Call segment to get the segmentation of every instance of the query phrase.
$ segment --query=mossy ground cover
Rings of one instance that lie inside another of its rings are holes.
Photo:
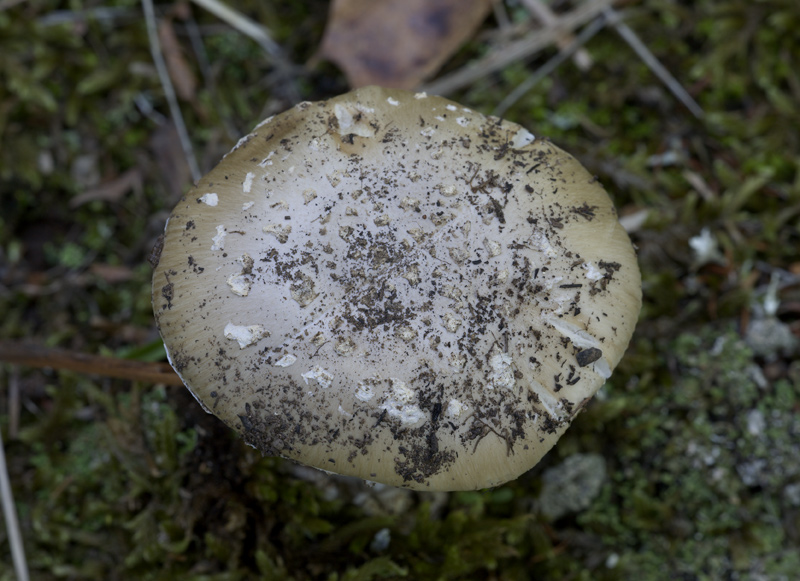
[[[675,100],[613,30],[604,30],[587,45],[596,63],[585,73],[566,63],[513,106],[506,115],[571,151],[608,187],[623,217],[645,219],[633,232],[643,273],[644,307],[632,346],[613,378],[542,464],[516,481],[489,491],[437,495],[407,494],[392,502],[369,501],[371,492],[338,480],[322,483],[276,459],[260,457],[199,408],[184,390],[43,370],[3,366],[0,419],[31,571],[37,579],[793,579],[800,563],[800,366],[796,344],[771,342],[779,333],[754,334],[758,324],[800,335],[800,6],[796,1],[645,0],[627,4],[630,25],[699,102],[707,116],[697,120]],[[171,129],[137,1],[102,2],[0,2],[0,337],[144,360],[164,358],[150,312],[148,253],[190,177]],[[197,82],[193,96],[181,103],[204,171],[261,118],[291,105],[261,51],[252,42],[196,8],[190,23],[175,6],[165,5]],[[537,509],[544,471],[579,453],[601,454],[608,477],[590,507],[550,522]],[[263,1],[230,3],[267,25],[294,63],[310,60],[324,26],[326,2]],[[487,113],[535,68],[519,63],[478,82],[452,97]],[[297,69],[293,87],[306,99],[320,99],[347,89],[337,70],[323,64],[312,71]],[[0,526],[0,580],[13,578],[5,528]],[[487,49],[476,39],[448,67],[461,66]],[[191,52],[195,22],[205,53]],[[18,409],[8,397],[13,383],[21,396]]]

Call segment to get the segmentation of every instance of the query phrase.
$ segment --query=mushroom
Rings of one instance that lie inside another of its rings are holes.
[[[484,116],[447,99],[369,86],[323,102],[304,102],[259,124],[176,206],[167,224],[163,250],[153,276],[153,307],[171,363],[198,401],[260,451],[336,473],[418,490],[470,490],[500,485],[531,468],[550,449],[620,361],[633,332],[641,302],[641,281],[634,251],[605,190],[572,156],[514,123]]]

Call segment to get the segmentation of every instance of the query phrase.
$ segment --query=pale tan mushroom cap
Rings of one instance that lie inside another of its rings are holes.
[[[617,365],[633,332],[641,302],[640,276],[632,246],[604,189],[571,156],[516,124],[484,116],[443,98],[369,87],[324,102],[303,103],[262,123],[181,201],[171,215],[153,285],[154,311],[173,365],[198,400],[259,450],[337,473],[420,490],[478,489],[502,484],[536,465]]]

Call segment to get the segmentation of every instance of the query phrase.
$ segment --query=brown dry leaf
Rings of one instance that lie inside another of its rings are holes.
[[[130,267],[122,265],[115,265],[100,263],[94,263],[89,266],[89,271],[93,274],[97,276],[105,282],[111,284],[116,284],[126,282],[130,280],[134,277],[135,273]]]
[[[177,96],[184,101],[194,101],[196,86],[196,79],[184,56],[171,20],[161,20],[158,25],[158,36],[163,56]]]
[[[492,0],[333,0],[319,55],[334,62],[345,72],[352,87],[378,85],[386,87],[411,89],[431,75],[472,35],[490,11]]]
[[[154,160],[169,196],[170,203],[176,203],[186,186],[191,184],[191,175],[177,131],[172,123],[164,123],[152,135],[149,141],[150,159]]]
[[[141,170],[137,167],[133,167],[117,177],[88,190],[82,194],[76,196],[70,200],[70,208],[76,208],[86,203],[97,200],[113,202],[117,202],[130,191],[141,192],[143,185],[143,175]]]

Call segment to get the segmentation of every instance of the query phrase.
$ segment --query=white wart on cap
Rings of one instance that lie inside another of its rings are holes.
[[[641,303],[640,276],[634,252],[605,191],[571,156],[516,124],[476,113],[443,98],[369,86],[324,102],[303,103],[260,124],[176,206],[167,224],[164,249],[153,280],[153,308],[173,366],[198,400],[259,450],[337,473],[419,490],[464,490],[496,486],[520,475],[538,462],[617,365],[632,335]]]

